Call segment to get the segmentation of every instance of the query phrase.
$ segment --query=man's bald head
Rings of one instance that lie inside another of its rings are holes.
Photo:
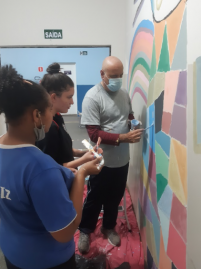
[[[102,81],[101,83],[103,87],[107,90],[108,90],[107,86],[109,83],[109,79],[116,78],[122,78],[123,74],[123,65],[121,61],[116,57],[112,56],[110,56],[104,59],[102,66],[102,70],[100,71],[101,75]]]
[[[123,65],[121,61],[116,57],[112,56],[108,56],[110,57],[105,58],[102,65],[102,70],[105,72],[107,72],[107,70],[121,68],[119,69],[123,69]]]

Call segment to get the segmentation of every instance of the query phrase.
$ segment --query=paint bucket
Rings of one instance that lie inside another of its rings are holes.
[[[131,130],[135,130],[140,128],[140,122],[138,120],[134,119],[132,120],[131,121]]]

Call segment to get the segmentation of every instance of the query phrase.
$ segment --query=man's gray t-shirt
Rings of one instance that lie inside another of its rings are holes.
[[[100,126],[101,130],[110,133],[123,134],[129,132],[128,121],[129,114],[133,114],[132,110],[130,98],[126,90],[122,89],[116,92],[110,92],[106,91],[100,83],[92,88],[87,92],[83,101],[82,108],[82,114],[81,125],[96,125]],[[129,162],[129,143],[120,143],[119,147],[111,145],[101,144],[101,148],[102,148],[104,152],[103,154],[105,162],[105,166],[113,168],[117,167],[121,167],[125,165]]]

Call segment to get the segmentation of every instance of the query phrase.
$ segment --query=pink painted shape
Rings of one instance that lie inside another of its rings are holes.
[[[172,223],[181,236],[186,243],[187,241],[187,210],[180,202],[175,195],[173,195],[172,206],[170,219]]]
[[[178,83],[179,75],[180,72],[176,70],[177,71],[171,71],[166,73],[165,78],[165,83],[164,98],[164,102],[163,111],[168,112],[172,114],[173,108],[174,105],[177,88]]]
[[[147,98],[143,91],[138,87],[136,88],[135,89],[132,95],[131,100],[133,100],[135,94],[138,93],[140,94],[146,105],[147,101]]]
[[[144,52],[150,60],[151,62],[152,56],[153,38],[153,36],[149,33],[143,32],[139,32],[136,37],[134,42],[133,43],[130,59],[129,72],[129,77],[130,79],[130,75],[132,67],[134,63],[134,60],[136,56],[139,52]],[[139,39],[138,37],[139,35]]]
[[[149,178],[151,178],[155,183],[156,181],[156,166],[155,155],[151,148],[149,146],[149,165],[148,172]]]
[[[138,77],[144,82],[147,87],[149,87],[149,81],[143,73],[139,70],[138,69],[133,77],[131,84],[131,88],[132,88],[132,84],[137,77]]]
[[[169,113],[164,111],[163,113],[162,120],[162,131],[167,134],[169,134],[171,123],[172,118],[172,114]]]
[[[134,65],[133,64],[133,62],[137,54],[138,53],[144,51],[144,52],[148,51],[148,55],[146,52],[147,55],[150,59],[151,60],[152,55],[153,37],[150,33],[143,32],[139,32],[136,36],[134,41],[133,44],[131,53],[130,62],[131,63],[130,66]],[[138,51],[139,44],[145,45],[145,50],[142,50],[142,49]],[[151,54],[150,51],[150,47],[151,49]]]
[[[167,254],[171,260],[172,260],[175,265],[177,269],[186,269],[186,245],[184,241],[182,239],[179,234],[174,227],[170,221],[169,232],[169,237],[168,241]]]

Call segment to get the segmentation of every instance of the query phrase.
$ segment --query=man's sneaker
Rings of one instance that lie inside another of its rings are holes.
[[[78,244],[78,249],[81,254],[85,254],[89,252],[90,248],[90,242],[89,235],[82,232],[80,232],[80,234]]]
[[[111,245],[116,246],[120,246],[121,242],[120,238],[116,231],[113,229],[108,230],[103,228],[104,227],[101,227],[101,231],[108,239],[108,241]]]

